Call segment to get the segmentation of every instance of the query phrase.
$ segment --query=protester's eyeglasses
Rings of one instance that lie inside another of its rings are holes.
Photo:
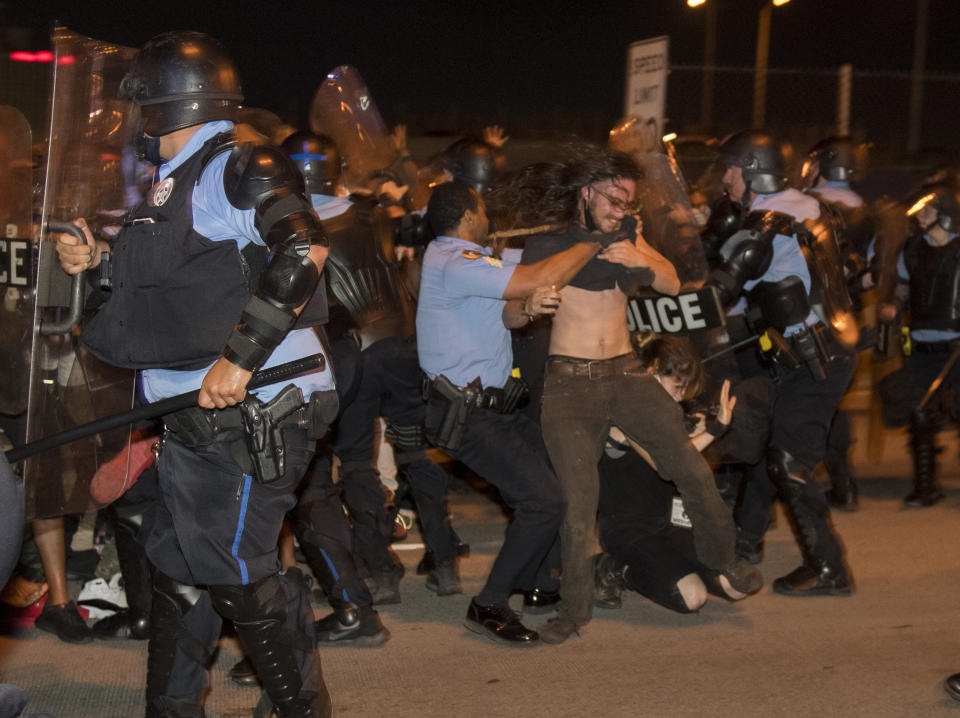
[[[634,214],[640,211],[642,205],[637,199],[629,202],[612,196],[592,186],[590,189],[605,198],[615,210],[630,214]]]

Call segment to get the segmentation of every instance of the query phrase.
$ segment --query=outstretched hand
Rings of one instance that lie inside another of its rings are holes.
[[[719,410],[717,416],[717,421],[724,425],[728,425],[732,419],[732,414],[737,400],[735,395],[732,398],[729,394],[730,390],[730,383],[729,379],[725,379],[721,389],[719,404]]]
[[[504,134],[504,129],[498,125],[485,126],[483,130],[483,141],[494,148],[501,148],[510,138]]]

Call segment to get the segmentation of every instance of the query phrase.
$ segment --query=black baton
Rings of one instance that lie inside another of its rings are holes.
[[[138,421],[153,418],[185,409],[197,405],[200,389],[196,390],[137,407],[127,412],[110,416],[69,429],[9,450],[4,454],[11,465],[12,464],[43,451],[95,434]],[[325,356],[318,353],[266,369],[261,370],[253,374],[247,386],[247,391],[324,369],[325,365]]]

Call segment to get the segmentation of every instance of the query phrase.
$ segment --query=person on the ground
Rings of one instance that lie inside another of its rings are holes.
[[[629,588],[674,611],[688,613],[700,610],[710,593],[731,600],[743,599],[746,594],[733,588],[726,576],[703,565],[696,557],[691,522],[674,484],[662,480],[654,468],[638,454],[620,430],[613,428],[599,466],[600,483],[598,525],[604,553],[596,557],[596,606],[607,608],[619,608],[623,588]],[[653,336],[641,346],[639,354],[644,365],[676,403],[692,399],[700,393],[705,381],[703,365],[689,341],[675,336]],[[690,439],[700,452],[726,432],[732,418],[737,397],[730,397],[728,380],[723,383],[715,416],[699,416]]]

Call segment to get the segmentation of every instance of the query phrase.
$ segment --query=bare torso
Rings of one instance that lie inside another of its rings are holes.
[[[627,296],[618,288],[596,291],[590,291],[570,286],[562,288],[562,299],[553,320],[549,353],[587,359],[605,359],[629,353],[632,349],[627,322],[626,312]]]

